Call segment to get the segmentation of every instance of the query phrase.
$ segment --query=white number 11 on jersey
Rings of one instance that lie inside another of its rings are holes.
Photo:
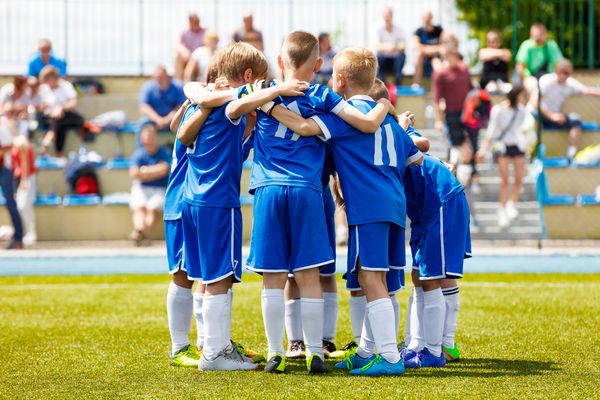
[[[397,158],[395,146],[394,137],[392,129],[391,124],[386,124],[384,127],[386,135],[387,152],[389,157],[389,166],[393,167],[397,167]],[[380,126],[374,134],[375,138],[374,151],[374,165],[384,165],[383,160],[383,151],[382,130]]]

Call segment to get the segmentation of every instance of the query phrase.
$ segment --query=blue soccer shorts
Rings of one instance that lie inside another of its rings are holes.
[[[332,250],[329,242],[322,195],[319,191],[304,187],[282,186],[264,186],[256,189],[254,200],[254,214],[250,252],[247,268],[258,273],[271,272],[280,272],[293,273],[300,270],[321,267],[334,262]]]
[[[425,222],[421,228],[419,244],[415,245],[416,253],[413,251],[413,268],[419,270],[421,280],[430,280],[448,278],[462,278],[464,259],[471,258],[470,216],[468,203],[464,193],[460,193],[440,206],[439,212],[433,214],[433,218]]]
[[[335,217],[336,206],[328,184],[324,189],[323,194],[323,200],[329,243],[332,250],[334,261],[320,268],[320,276],[333,276],[336,272],[336,266],[335,262],[336,256]]]
[[[174,220],[164,220],[165,238],[166,244],[168,265],[170,274],[173,274],[181,270],[181,271],[188,272],[185,265],[184,248],[184,239],[183,228],[181,219]]]
[[[233,282],[241,282],[242,266],[241,262],[242,256],[242,218],[240,208],[224,208],[196,206],[184,202],[182,206],[182,216],[185,247],[185,256],[189,279],[196,280],[200,279],[207,284],[214,283],[233,275]]]

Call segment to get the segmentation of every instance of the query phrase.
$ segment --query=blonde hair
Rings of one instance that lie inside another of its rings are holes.
[[[282,56],[289,64],[294,69],[299,69],[311,59],[311,55],[315,60],[318,57],[319,45],[318,39],[310,33],[302,31],[294,31],[285,38],[282,48]]]
[[[263,79],[267,77],[268,63],[264,54],[249,44],[241,42],[237,42],[229,45],[219,52],[219,67],[218,76],[224,76],[233,81],[242,80],[244,72],[248,69],[253,70],[253,79]]]
[[[369,90],[373,85],[378,67],[377,60],[373,52],[365,48],[347,48],[336,54],[333,60],[333,65],[336,72],[343,74],[349,83],[362,89]]]
[[[206,79],[206,83],[214,83],[219,76],[220,53],[219,51],[212,56],[207,66]]]
[[[368,94],[373,100],[377,101],[383,98],[390,100],[389,92],[388,91],[386,87],[384,82],[379,79],[375,79],[375,80],[368,93]]]
[[[44,82],[46,80],[50,78],[54,78],[58,79],[60,75],[58,71],[54,66],[50,65],[45,65],[47,66],[43,67],[39,74],[39,78],[40,82]]]

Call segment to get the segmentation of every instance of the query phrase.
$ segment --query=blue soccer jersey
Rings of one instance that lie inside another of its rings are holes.
[[[188,148],[188,166],[185,180],[183,196],[184,200],[191,205],[200,206],[231,208],[240,207],[240,186],[243,158],[242,142],[245,125],[245,116],[233,121],[225,114],[228,103],[220,107],[215,108],[205,122],[194,144]]]
[[[173,149],[172,158],[171,172],[165,195],[163,220],[176,220],[181,218],[181,201],[183,193],[188,161],[187,156],[187,148],[176,137]],[[178,133],[182,125],[186,121],[199,110],[199,105],[189,104],[185,110],[178,129]]]
[[[400,126],[388,115],[380,128],[373,134],[365,134],[358,131],[333,114],[326,114],[313,117],[320,127],[325,137],[333,140],[333,152],[336,169],[340,178],[341,189],[347,206],[347,216],[349,225],[355,225],[382,222],[390,222],[405,228],[406,212],[406,203],[402,179],[406,166],[419,159],[421,154],[412,141]],[[366,114],[377,105],[369,96],[354,96],[348,102]]]
[[[321,174],[325,155],[325,146],[319,138],[313,137],[301,137],[273,118],[260,111],[258,117],[254,140],[254,160],[252,170],[250,188],[252,194],[257,187],[273,185],[308,187],[322,192]],[[317,84],[311,84],[304,96],[278,98],[276,102],[305,118],[324,113],[339,113],[346,105],[345,101],[338,95],[325,86]]]

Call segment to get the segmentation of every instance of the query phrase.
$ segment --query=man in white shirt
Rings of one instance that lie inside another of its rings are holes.
[[[394,75],[394,83],[400,86],[402,78],[402,71],[405,61],[405,54],[406,42],[402,30],[397,26],[393,24],[393,11],[390,7],[386,7],[383,12],[384,26],[378,32],[378,39],[376,48],[377,52],[378,67],[378,78],[385,82],[385,75],[390,73]]]
[[[573,67],[572,63],[566,59],[562,59],[556,64],[554,73],[547,74],[542,76],[539,81],[541,96],[540,107],[544,129],[569,129],[569,146],[566,154],[568,159],[573,159],[577,151],[577,147],[582,132],[581,127],[582,123],[579,115],[572,113],[565,113],[560,110],[567,97],[579,94],[600,96],[600,90],[593,88],[584,85],[572,77]]]

